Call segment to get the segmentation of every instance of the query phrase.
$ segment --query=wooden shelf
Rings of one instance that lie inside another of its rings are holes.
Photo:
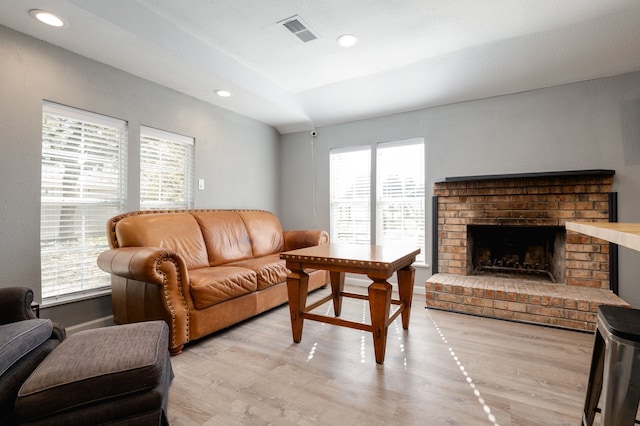
[[[606,177],[615,175],[615,171],[606,169],[593,169],[589,170],[581,170],[559,171],[541,172],[523,173],[488,175],[466,176],[447,177],[442,179],[436,180],[435,183],[462,182],[482,180],[522,179],[559,178],[584,177],[595,176],[604,176]]]
[[[566,229],[601,239],[629,248],[640,251],[640,223],[621,223],[599,222],[565,222]]]

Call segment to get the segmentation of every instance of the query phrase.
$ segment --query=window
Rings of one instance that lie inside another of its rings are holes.
[[[187,209],[193,207],[193,185],[194,139],[180,135],[147,127],[141,126],[140,155],[140,209]]]
[[[407,245],[421,248],[421,252],[416,261],[424,264],[425,250],[424,143],[421,138],[406,141],[381,143],[373,147],[375,153],[372,157],[372,147],[360,147],[336,150],[330,152],[330,190],[331,194],[330,231],[332,241],[350,243],[369,244],[373,241],[380,245]],[[371,205],[372,198],[376,202]]]
[[[420,141],[413,140],[408,142],[398,143],[382,143],[377,146],[376,180],[377,184],[376,195],[376,243],[382,245],[405,244],[421,248],[421,252],[416,260],[424,264],[425,232],[424,156],[424,144]]]
[[[369,146],[350,150],[333,150],[330,155],[330,212],[330,233],[332,241],[346,243],[371,244],[370,231],[371,155]]]
[[[126,195],[126,125],[124,121],[51,103],[44,101],[42,120],[41,197],[41,265],[42,297],[46,299],[79,294],[110,287],[109,277],[96,266],[96,257],[108,247],[105,229],[108,218],[124,211]]]

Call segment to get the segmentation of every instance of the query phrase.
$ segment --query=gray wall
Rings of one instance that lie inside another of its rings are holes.
[[[2,152],[0,159],[0,266],[2,278],[0,286],[25,285],[34,288],[38,301],[40,293],[40,268],[39,245],[40,208],[41,105],[43,99],[126,120],[129,125],[129,209],[138,209],[139,153],[139,124],[196,137],[195,178],[205,178],[205,191],[195,191],[195,208],[259,208],[279,213],[279,159],[278,155],[279,133],[270,126],[203,102],[0,26],[0,141]],[[42,316],[51,318],[67,326],[111,315],[110,298],[103,298],[43,309]]]
[[[432,188],[434,181],[444,177],[528,172],[557,171],[584,169],[612,169],[616,171],[614,187],[619,197],[619,221],[640,221],[640,95],[640,72],[619,76],[432,108],[384,117],[319,128],[312,145],[309,132],[282,135],[280,150],[284,166],[281,178],[281,219],[284,226],[295,228],[315,227],[329,229],[329,149],[416,137],[425,138],[426,188]],[[620,248],[620,295],[634,306],[640,307],[640,253]],[[428,192],[426,225],[427,233],[427,263],[431,258],[431,200]],[[428,269],[419,269],[415,285],[421,285],[432,272]],[[315,161],[315,178],[313,172],[312,157]]]

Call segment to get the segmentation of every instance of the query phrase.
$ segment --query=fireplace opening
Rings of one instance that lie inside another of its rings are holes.
[[[469,245],[472,249],[470,259],[468,259],[468,270],[475,275],[488,275],[518,277],[554,282],[562,282],[564,275],[564,266],[566,235],[565,228],[560,226],[533,226],[469,225],[467,234],[469,239]]]

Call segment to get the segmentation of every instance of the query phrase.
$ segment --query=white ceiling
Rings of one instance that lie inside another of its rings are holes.
[[[321,126],[612,75],[640,70],[640,0],[243,0],[19,0],[0,3],[0,24],[219,106],[272,125],[282,133],[314,129]],[[320,38],[305,44],[287,30],[279,22],[298,14]],[[35,8],[56,12],[68,25],[57,29],[38,24],[27,12]],[[358,35],[361,43],[349,49],[339,47],[334,40],[346,32]],[[234,96],[220,99],[213,90],[228,89]]]

